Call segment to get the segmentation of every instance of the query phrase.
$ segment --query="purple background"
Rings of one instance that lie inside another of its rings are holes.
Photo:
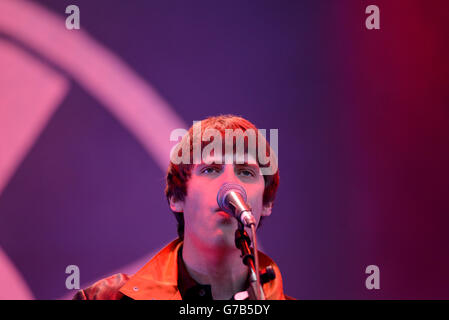
[[[117,54],[159,92],[187,124],[219,113],[235,113],[248,119],[261,129],[279,128],[280,186],[273,213],[260,230],[260,238],[265,251],[276,261],[282,271],[286,293],[300,299],[382,299],[449,298],[449,236],[447,232],[449,217],[449,145],[448,44],[447,1],[371,1],[381,8],[381,30],[369,31],[364,28],[366,1],[63,1],[43,0],[38,3],[63,17],[66,5],[77,4],[81,10],[81,27],[98,41]],[[82,287],[156,250],[176,237],[176,225],[164,197],[164,173],[129,132],[73,80],[70,91],[0,197],[0,245],[19,269],[37,299],[54,299],[67,295],[65,267],[72,263],[80,266]],[[380,290],[367,290],[365,269],[370,263],[380,267]]]

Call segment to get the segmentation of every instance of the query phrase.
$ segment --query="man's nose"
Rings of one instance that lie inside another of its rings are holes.
[[[224,165],[223,174],[221,175],[222,181],[219,182],[223,183],[240,183],[239,179],[238,178],[235,173],[235,171],[233,165],[229,164],[225,164],[227,165]]]

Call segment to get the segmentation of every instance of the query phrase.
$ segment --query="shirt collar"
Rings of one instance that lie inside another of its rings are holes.
[[[182,300],[181,290],[185,294],[186,290],[195,286],[196,281],[188,275],[187,270],[178,264],[178,260],[179,252],[183,243],[179,238],[171,242],[160,251],[132,277],[128,281],[120,290],[120,292],[131,298],[138,300]],[[267,256],[259,251],[259,262],[261,269],[271,265],[276,273],[276,279],[262,285],[267,299],[272,300],[278,300],[285,299],[280,271],[276,264]],[[183,283],[179,288],[178,275],[186,272],[182,278]]]
[[[207,284],[201,284],[192,278],[187,269],[182,257],[182,245],[178,251],[178,288],[183,300],[213,300],[211,290],[211,286]]]

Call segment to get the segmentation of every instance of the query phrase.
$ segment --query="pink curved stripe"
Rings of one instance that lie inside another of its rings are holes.
[[[19,0],[1,0],[0,5],[0,30],[18,39],[44,56],[74,77],[86,90],[100,101],[126,127],[130,130],[159,165],[162,170],[166,169],[168,164],[170,151],[175,143],[169,141],[170,132],[176,128],[184,128],[185,124],[162,98],[140,77],[134,72],[118,57],[92,39],[85,31],[81,30],[66,30],[64,19],[46,10],[31,2]]]
[[[8,257],[0,247],[0,300],[30,300],[35,299],[31,291],[22,277]]]
[[[68,81],[63,77],[33,57],[22,50],[5,41],[0,40],[0,150],[0,194],[29,150],[68,91]]]
[[[69,84],[66,79],[24,51],[5,41],[0,40],[0,157],[0,194],[29,150],[68,91]],[[34,299],[33,295],[26,283],[7,256],[0,248],[0,299]]]

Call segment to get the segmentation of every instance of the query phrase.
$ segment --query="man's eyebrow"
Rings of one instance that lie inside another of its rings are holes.
[[[257,169],[259,168],[258,164],[252,164],[246,162],[242,164],[235,164],[235,166],[242,167],[249,167]]]
[[[201,163],[194,165],[197,167],[213,166],[221,166],[224,164],[220,163],[213,162],[209,163],[201,162]]]

